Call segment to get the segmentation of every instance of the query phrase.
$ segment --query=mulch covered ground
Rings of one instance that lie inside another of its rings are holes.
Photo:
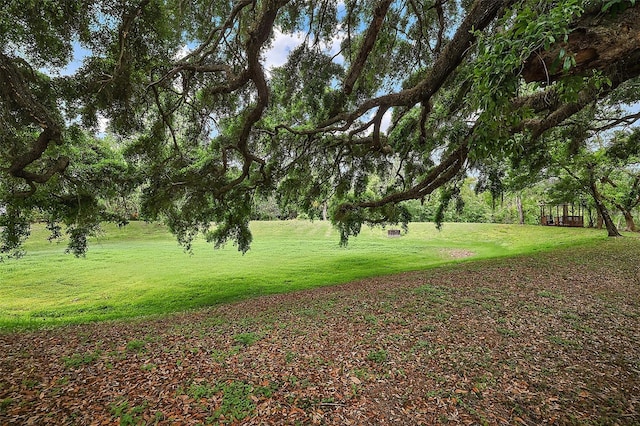
[[[640,424],[640,238],[629,236],[589,248],[574,248],[528,257],[466,263],[453,267],[378,278],[292,294],[267,297],[159,319],[118,322],[0,335],[0,424],[256,424],[319,424],[336,425],[405,424]]]

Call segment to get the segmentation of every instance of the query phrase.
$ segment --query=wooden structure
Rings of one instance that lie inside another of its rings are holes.
[[[577,227],[584,227],[584,208],[581,204],[576,206],[572,203],[550,204],[544,203],[540,203],[540,221],[541,225],[550,226]]]
[[[395,237],[400,237],[401,235],[401,231],[398,229],[389,229],[387,233],[388,237],[394,238]]]

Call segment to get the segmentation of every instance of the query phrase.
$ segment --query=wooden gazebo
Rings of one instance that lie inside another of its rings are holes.
[[[572,203],[550,204],[542,202],[540,205],[540,221],[541,225],[550,226],[577,227],[584,227],[584,207],[579,204],[577,206]]]

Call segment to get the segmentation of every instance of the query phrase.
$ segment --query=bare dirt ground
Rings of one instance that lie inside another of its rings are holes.
[[[0,424],[125,424],[252,424],[402,425],[437,424],[640,424],[640,237],[604,241],[599,247],[573,248],[532,256],[470,263],[427,271],[388,276],[292,294],[267,297],[163,318],[98,324],[0,335]]]

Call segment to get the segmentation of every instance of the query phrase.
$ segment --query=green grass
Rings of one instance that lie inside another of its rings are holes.
[[[63,363],[66,368],[77,368],[83,365],[90,364],[94,362],[98,358],[100,354],[98,351],[94,351],[94,352],[82,354],[74,354],[68,357],[63,357]]]
[[[131,407],[128,401],[124,400],[118,403],[114,403],[110,405],[110,410],[113,416],[119,419],[119,424],[122,426],[132,426],[147,423],[142,423],[142,419],[140,415],[145,411],[146,405],[135,406]]]
[[[388,352],[385,350],[376,350],[378,351],[373,351],[368,354],[366,358],[367,360],[372,361],[378,363],[382,363],[386,361],[388,357]]]
[[[11,330],[163,314],[218,304],[261,295],[286,292],[345,282],[356,279],[413,270],[422,270],[448,263],[542,251],[557,247],[592,243],[606,239],[605,231],[533,226],[480,224],[446,224],[439,233],[431,223],[411,223],[409,233],[399,238],[387,238],[385,230],[367,228],[345,248],[338,247],[338,233],[326,222],[289,221],[252,223],[254,242],[250,251],[243,257],[232,244],[218,251],[201,239],[194,244],[194,254],[186,254],[162,225],[136,222],[122,228],[106,225],[104,235],[92,240],[86,259],[64,254],[65,244],[47,243],[45,228],[36,225],[26,245],[27,255],[21,259],[10,259],[0,264],[0,329]],[[474,256],[462,259],[451,257],[451,250],[473,251]]]

